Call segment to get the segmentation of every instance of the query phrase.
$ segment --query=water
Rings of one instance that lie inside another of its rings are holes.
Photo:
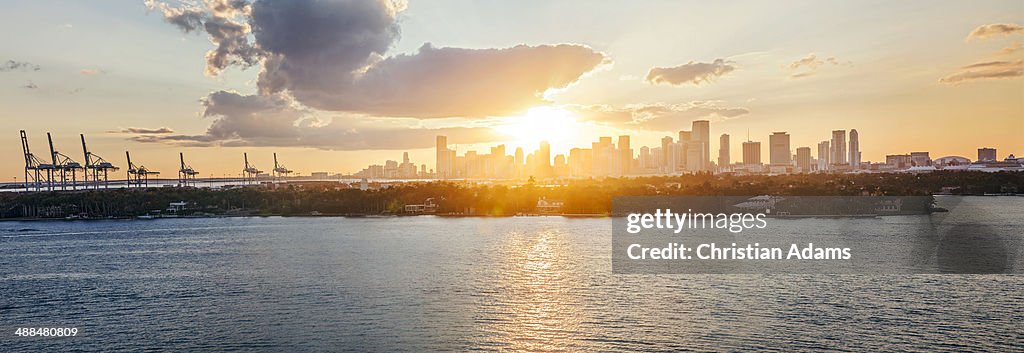
[[[189,351],[200,350],[277,351],[358,351],[513,350],[536,351],[819,350],[864,351],[923,350],[966,351],[1012,351],[1024,348],[1024,277],[1017,275],[617,275],[611,273],[611,219],[517,218],[406,218],[281,218],[165,219],[145,221],[0,222],[0,351]],[[971,198],[989,209],[987,221],[1002,222],[1000,226],[1024,227],[1024,198]],[[78,337],[53,338],[13,336],[16,327],[78,327]]]

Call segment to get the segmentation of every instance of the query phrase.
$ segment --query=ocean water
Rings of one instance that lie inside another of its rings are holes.
[[[578,219],[555,217],[475,218],[408,217],[380,218],[249,218],[0,222],[0,351],[419,351],[515,350],[520,351],[734,351],[738,350],[937,351],[1020,351],[1024,345],[1024,275],[616,275],[611,270],[611,219]],[[954,200],[972,205],[957,214],[912,217],[961,217],[1019,238],[1024,231],[1024,197],[967,197]],[[18,337],[13,334],[18,327],[77,327],[76,337]]]

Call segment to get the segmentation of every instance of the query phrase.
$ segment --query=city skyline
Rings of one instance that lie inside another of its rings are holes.
[[[16,131],[24,129],[36,150],[46,146],[45,133],[52,132],[56,148],[81,162],[77,136],[86,134],[92,150],[125,169],[124,152],[165,175],[178,169],[178,153],[184,153],[205,177],[241,174],[243,152],[257,166],[268,170],[275,152],[299,175],[320,171],[350,173],[408,153],[411,160],[432,165],[436,135],[448,135],[454,149],[488,154],[491,146],[505,144],[508,153],[549,140],[551,158],[606,136],[628,136],[637,155],[641,146],[660,146],[660,139],[691,128],[692,121],[708,120],[714,126],[702,139],[701,160],[715,162],[724,151],[734,161],[741,160],[744,136],[767,136],[780,130],[789,133],[791,150],[808,146],[814,156],[833,129],[859,130],[858,155],[847,152],[837,159],[883,162],[888,154],[930,151],[933,157],[956,155],[970,158],[978,146],[995,147],[1001,155],[1024,154],[1024,83],[1020,2],[993,2],[981,7],[962,3],[902,2],[898,6],[863,3],[802,3],[801,11],[815,16],[789,16],[794,9],[749,1],[730,5],[693,2],[644,3],[625,9],[614,4],[525,2],[468,5],[457,1],[418,1],[292,2],[299,8],[316,6],[331,21],[315,22],[273,1],[224,3],[210,0],[193,2],[144,1],[91,3],[19,2],[1,16],[0,27],[11,34],[35,27],[32,36],[12,36],[0,50],[0,118],[9,131],[0,135],[0,172],[20,179],[22,165]],[[764,160],[771,161],[769,138],[760,137]],[[362,42],[351,42],[342,34],[373,33]],[[580,22],[566,30],[564,14],[571,12]],[[763,17],[737,18],[732,6]],[[728,150],[720,151],[722,133],[732,136]],[[347,21],[348,16],[377,19],[372,24]],[[283,20],[278,27],[264,22],[272,14]],[[224,25],[224,31],[210,31],[208,24]],[[290,38],[313,38],[308,44]]]

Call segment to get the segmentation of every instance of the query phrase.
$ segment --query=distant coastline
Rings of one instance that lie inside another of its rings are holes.
[[[705,174],[658,177],[513,182],[499,185],[463,182],[411,182],[381,185],[374,188],[361,188],[357,185],[333,182],[267,184],[230,188],[164,187],[151,188],[0,193],[0,220],[52,220],[242,217],[274,216],[291,217],[364,217],[434,215],[444,217],[501,217],[524,216],[605,217],[611,215],[611,200],[617,196],[722,196],[765,195],[792,196],[926,196],[937,195],[1008,196],[1024,194],[1024,173],[961,172],[933,173],[921,175],[895,174],[874,174],[754,176],[724,176]]]

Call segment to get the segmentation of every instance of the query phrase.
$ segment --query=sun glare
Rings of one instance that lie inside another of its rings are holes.
[[[547,141],[552,144],[565,144],[573,142],[578,128],[576,120],[573,113],[561,108],[546,106],[530,108],[525,115],[507,118],[506,124],[495,127],[498,132],[508,135],[519,145],[525,147],[535,147],[542,141]]]

